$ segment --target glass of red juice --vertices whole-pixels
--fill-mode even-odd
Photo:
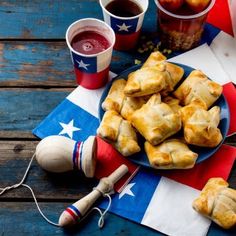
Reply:
[[[160,34],[160,38],[161,42],[167,49],[184,51],[191,49],[199,45],[204,29],[204,24],[205,24],[208,13],[211,9],[215,3],[215,0],[209,0],[211,1],[204,0],[200,0],[199,3],[200,5],[196,5],[198,1],[182,0],[175,1],[176,5],[168,6],[165,0],[155,0],[157,7],[157,18],[158,30]],[[201,5],[201,1],[207,4],[205,7]],[[190,5],[194,3],[195,5]],[[180,4],[178,7],[178,3]]]
[[[111,60],[113,48],[115,41],[115,36],[114,32],[110,26],[104,22],[100,20],[92,18],[86,18],[77,21],[71,24],[68,28],[66,34],[66,41],[70,51],[76,77],[77,84],[88,89],[97,89],[104,86],[108,80],[109,68]]]
[[[141,30],[145,13],[148,7],[148,0],[99,0],[103,13],[104,21],[111,26],[115,33],[116,39],[115,46],[114,44],[114,49],[124,51],[130,50],[136,47]]]

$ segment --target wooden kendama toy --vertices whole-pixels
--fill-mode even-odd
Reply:
[[[66,137],[62,136],[52,135],[54,136],[49,136],[40,141],[36,148],[36,159],[39,165],[44,169],[50,172],[60,173],[76,169],[80,170],[84,173],[86,177],[94,177],[96,162],[97,142],[95,136],[89,136],[85,141],[81,142],[77,142]]]
[[[90,193],[67,208],[61,215],[59,219],[59,226],[64,227],[70,226],[79,223],[80,221],[97,200],[97,199],[106,194],[108,194],[113,191],[114,185],[117,181],[121,179],[128,171],[128,167],[127,166],[123,164],[107,177],[102,178],[97,186]]]

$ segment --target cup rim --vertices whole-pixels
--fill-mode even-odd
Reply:
[[[69,46],[70,51],[74,52],[74,53],[84,57],[97,57],[97,56],[105,53],[114,47],[115,41],[115,34],[112,28],[105,22],[101,20],[94,18],[82,18],[84,19],[80,19],[70,24],[68,28],[67,27],[66,36],[66,41],[68,48]],[[71,45],[71,42],[69,42],[69,38],[68,35],[71,28],[76,24],[83,21],[89,21],[87,20],[92,21],[97,21],[103,24],[111,31],[112,37],[112,41],[110,46],[106,49],[105,50],[98,53],[92,54],[87,54],[81,53],[73,49]]]
[[[159,2],[159,0],[154,0],[158,8],[162,10],[165,13],[170,16],[181,19],[190,19],[197,18],[204,15],[209,12],[214,5],[216,0],[211,0],[211,1],[207,8],[203,10],[203,11],[196,14],[190,15],[181,15],[175,14],[167,10],[163,7],[161,5]]]
[[[103,11],[104,11],[109,15],[115,18],[122,20],[131,20],[137,18],[138,18],[146,13],[147,10],[149,5],[149,0],[146,0],[146,8],[144,9],[143,10],[140,14],[130,17],[123,17],[115,15],[108,11],[104,6],[102,2],[102,0],[99,0],[100,5]]]

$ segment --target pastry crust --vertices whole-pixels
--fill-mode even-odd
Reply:
[[[107,111],[110,110],[116,110],[119,114],[123,105],[123,102],[125,98],[124,92],[124,88],[126,84],[126,80],[124,79],[118,79],[113,82],[111,87],[109,91],[107,96],[103,102],[102,105],[103,110]]]
[[[236,225],[236,190],[229,188],[227,182],[221,178],[211,178],[204,187],[201,192],[199,198],[195,199],[192,206],[198,212],[204,215],[212,220],[223,228],[228,229]]]
[[[129,121],[131,120],[131,117],[134,112],[135,111],[140,108],[142,107],[142,105],[146,103],[148,99],[148,97],[127,97],[125,96],[123,103],[123,105],[120,112],[121,116],[125,119]]]
[[[208,108],[219,98],[222,93],[222,86],[213,81],[209,80],[205,74],[199,70],[193,70],[190,74],[185,80],[177,89],[174,93],[173,93],[175,97],[179,99],[182,105],[187,105],[195,101],[196,102],[204,104],[205,107]]]
[[[157,146],[155,146],[151,145],[147,140],[145,143],[145,150],[149,160],[150,165],[154,168],[159,169],[187,169],[192,168],[195,164],[198,154],[195,153],[191,151],[185,143],[185,142],[179,139],[168,139],[170,140],[165,140],[164,142]]]
[[[166,78],[166,84],[165,88],[161,91],[161,95],[163,96],[167,96],[169,92],[173,91],[178,82],[181,80],[184,74],[184,69],[181,67],[172,63],[170,63],[166,61],[166,57],[164,55],[157,51],[150,54],[150,55],[146,61],[143,65],[142,68],[149,67],[158,66],[162,65],[169,74],[171,76],[167,77]]]
[[[129,156],[140,151],[140,148],[137,141],[137,136],[135,131],[131,125],[129,121],[124,120],[116,111],[110,110],[112,111],[106,111],[101,122],[99,127],[97,131],[97,134],[103,139],[110,143],[124,156]]]
[[[166,88],[166,81],[170,80],[169,79],[170,75],[165,69],[165,67],[161,64],[156,66],[150,67],[145,67],[137,70],[129,74],[128,77],[127,83],[124,89],[124,94],[127,96],[132,97],[136,97],[148,95],[156,93]]]
[[[181,128],[181,123],[180,114],[174,113],[172,109],[165,103],[161,102],[161,98],[160,94],[155,94],[151,96],[151,97],[146,104],[145,104],[139,109],[135,111],[131,117],[131,122],[133,126],[137,129],[142,136],[154,146],[160,143],[167,138],[172,135],[178,132]]]
[[[212,107],[209,111],[207,111],[201,108],[201,107],[189,105],[187,108],[183,108],[183,111],[181,108],[181,115],[183,123],[184,131],[184,137],[187,143],[199,146],[206,147],[215,147],[221,142],[223,138],[220,129],[216,127],[218,127],[220,120],[220,108],[217,106]]]
[[[168,97],[165,97],[162,99],[164,103],[165,103],[170,106],[172,110],[176,113],[179,113],[181,108],[183,107],[179,105],[180,101],[177,99],[170,96],[166,96]]]
[[[148,99],[145,97],[126,97],[124,93],[124,88],[126,84],[127,81],[124,79],[119,79],[114,81],[109,91],[107,96],[103,102],[102,105],[103,110],[107,111],[109,110],[113,110],[119,113],[124,119],[129,120],[130,120],[130,117],[134,111],[140,108]]]
[[[145,68],[143,67],[148,67],[155,66],[159,63],[166,60],[167,59],[161,52],[157,51],[156,52],[152,52],[148,58],[144,63],[142,67]]]

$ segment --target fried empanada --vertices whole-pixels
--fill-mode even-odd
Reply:
[[[220,96],[222,93],[222,86],[217,83],[213,81],[209,80],[205,74],[199,70],[193,70],[190,74],[185,80],[177,89],[177,90],[173,93],[175,97],[179,99],[182,105],[187,105],[193,102],[195,102],[203,104],[206,108],[206,109],[210,107]]]
[[[165,141],[159,145],[155,146],[151,145],[147,140],[145,143],[145,150],[149,160],[150,165],[154,168],[159,169],[187,169],[192,168],[195,164],[198,154],[191,151],[185,143],[185,142],[179,139],[170,139]]]
[[[106,111],[101,122],[99,127],[97,130],[97,134],[103,139],[110,143],[124,156],[129,156],[140,151],[140,148],[137,141],[137,135],[134,129],[131,125],[129,121],[124,120],[116,111],[112,110],[110,111]]]
[[[218,127],[220,120],[220,108],[217,106],[212,107],[208,112],[200,107],[190,105],[188,108],[188,111],[185,107],[185,113],[181,110],[184,130],[184,137],[187,143],[199,146],[206,147],[216,147],[222,140],[222,135],[220,129],[216,127]]]
[[[228,229],[236,225],[236,190],[229,188],[227,183],[224,179],[220,178],[211,178],[204,187],[201,192],[199,197],[193,201],[193,208],[198,212],[214,221],[218,225],[226,229]]]
[[[180,112],[180,109],[183,107],[179,105],[180,101],[177,99],[170,96],[166,96],[168,97],[164,97],[162,100],[163,102],[170,106],[172,110],[176,113]]]
[[[103,110],[107,111],[110,110],[116,110],[119,114],[123,105],[123,102],[125,98],[124,92],[124,88],[126,84],[126,80],[124,79],[118,79],[113,82],[111,87],[109,91],[107,96],[103,102],[102,105]]]
[[[173,91],[178,82],[181,80],[184,74],[184,69],[181,67],[172,63],[166,61],[166,57],[158,51],[150,54],[150,55],[146,61],[143,65],[142,68],[155,66],[159,65],[163,65],[165,69],[169,74],[171,76],[167,77],[166,78],[166,84],[165,88],[161,91],[161,95],[163,96],[167,96],[169,92]]]
[[[127,96],[132,97],[136,97],[148,95],[156,93],[162,90],[167,87],[167,82],[165,82],[170,80],[170,75],[166,70],[164,65],[160,64],[152,67],[145,67],[137,70],[129,74],[128,77],[127,83],[124,89],[124,94]]]
[[[181,120],[180,115],[176,113],[165,103],[161,102],[161,98],[160,94],[154,94],[141,108],[135,111],[131,117],[131,121],[132,125],[136,128],[143,137],[153,145],[156,145],[162,142],[163,140],[176,133],[181,129]]]
[[[109,110],[113,110],[119,113],[124,119],[129,120],[130,120],[130,117],[134,111],[140,108],[148,99],[145,97],[126,97],[124,94],[124,88],[126,84],[126,80],[124,79],[119,79],[114,81],[109,91],[107,96],[103,102],[102,105],[103,110],[107,111]]]

